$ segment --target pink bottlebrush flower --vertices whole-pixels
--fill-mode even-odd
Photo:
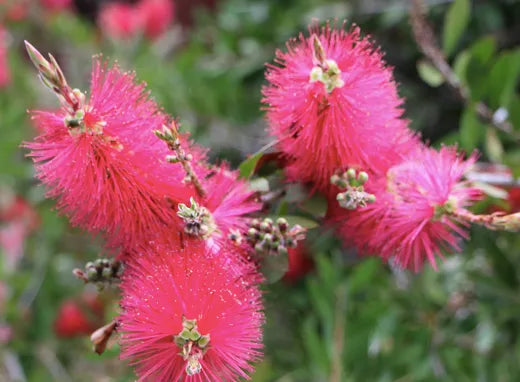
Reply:
[[[137,5],[137,11],[141,19],[145,34],[148,38],[153,39],[158,37],[165,32],[172,22],[174,15],[174,6],[172,0],[141,0]]]
[[[50,196],[59,198],[58,207],[69,215],[72,223],[93,232],[106,231],[111,246],[134,247],[138,244],[145,243],[153,235],[163,232],[172,239],[178,237],[177,215],[170,201],[184,200],[193,192],[192,187],[183,183],[184,174],[181,168],[166,162],[165,158],[169,153],[168,148],[155,136],[154,131],[160,129],[168,121],[149,97],[144,85],[136,83],[134,74],[121,72],[117,66],[107,69],[106,65],[96,58],[93,65],[90,98],[72,118],[64,107],[58,112],[34,112],[33,116],[41,132],[35,141],[26,145],[31,151],[30,155],[34,160],[38,177],[47,186]],[[204,152],[195,148],[193,155],[196,161],[203,160]],[[188,146],[189,142],[182,141],[183,145]]]
[[[228,169],[227,165],[211,166],[209,173],[207,168],[200,168],[207,174],[200,177],[201,188],[198,193],[193,193],[189,199],[178,205],[178,215],[184,222],[184,231],[187,235],[187,240],[204,240],[208,248],[215,253],[221,252],[222,246],[228,246],[232,244],[229,240],[230,234],[241,236],[247,230],[250,219],[249,214],[259,211],[262,205],[254,197],[254,192],[250,190],[245,182],[238,179],[238,174]],[[236,248],[235,252],[241,252]]]
[[[418,271],[427,259],[436,270],[436,256],[442,256],[441,251],[451,249],[460,250],[458,243],[460,237],[467,238],[467,232],[458,225],[452,213],[467,206],[480,197],[480,191],[461,180],[464,173],[477,160],[474,155],[465,161],[454,149],[444,147],[438,152],[429,148],[425,148],[412,158],[389,169],[386,177],[375,181],[368,190],[376,195],[376,202],[364,208],[349,212],[341,212],[333,218],[340,226],[340,233],[343,238],[355,244],[362,253],[374,253],[387,260],[393,257],[398,265]]]
[[[204,183],[204,187],[209,191],[208,194],[201,202],[211,213],[216,223],[218,229],[223,235],[227,236],[231,230],[247,231],[248,215],[257,212],[261,209],[261,205],[258,201],[254,199],[254,192],[248,188],[247,183],[242,180],[238,179],[238,172],[229,170],[228,165],[222,165],[213,169],[214,173],[210,173],[210,177]]]
[[[237,274],[225,264],[226,256],[216,256],[203,250],[204,246],[187,246],[184,251],[175,253],[152,253],[133,258],[127,265],[121,285],[122,295],[122,313],[119,319],[123,359],[129,360],[135,366],[140,381],[212,381],[235,381],[241,378],[248,378],[247,373],[253,370],[251,363],[260,359],[263,316],[259,289],[243,274]]]
[[[11,74],[8,59],[7,38],[8,34],[4,27],[0,24],[0,88],[6,87],[11,81]]]
[[[389,167],[398,162],[418,143],[407,127],[407,121],[402,119],[402,101],[398,95],[391,68],[385,65],[381,53],[368,38],[361,38],[359,27],[352,27],[349,32],[328,24],[324,28],[310,27],[310,37],[301,36],[287,43],[287,52],[277,51],[275,65],[268,65],[266,76],[269,84],[263,91],[271,134],[279,140],[279,148],[293,160],[286,171],[291,179],[314,183],[321,190],[330,189],[329,180],[336,170],[351,167],[361,167],[370,174],[384,174]]]
[[[59,11],[63,10],[70,9],[73,3],[73,0],[40,0],[40,4],[45,8],[49,10],[55,11]]]
[[[111,3],[103,7],[100,12],[98,18],[98,24],[103,32],[108,36],[117,39],[128,39],[134,37],[141,31],[143,24],[139,13],[135,7],[129,4],[115,2],[117,3]]]

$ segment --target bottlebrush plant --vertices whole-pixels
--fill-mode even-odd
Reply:
[[[321,224],[331,228],[347,246],[355,246],[360,254],[376,256],[419,273],[426,262],[435,268],[443,254],[459,248],[471,222],[494,229],[519,230],[520,214],[477,215],[468,210],[482,193],[464,177],[477,159],[477,153],[462,154],[457,147],[444,147],[439,150],[429,147],[408,126],[392,73],[373,41],[361,35],[359,28],[327,23],[323,27],[311,26],[307,35],[288,41],[287,50],[277,52],[274,64],[268,64],[263,97],[271,136],[278,151],[275,155],[259,151],[234,171],[225,163],[209,164],[207,150],[192,142],[177,120],[165,114],[134,75],[94,57],[89,95],[70,86],[53,55],[47,59],[27,42],[26,48],[43,84],[58,96],[59,110],[30,112],[40,132],[34,141],[26,143],[38,177],[72,223],[94,234],[101,233],[113,258],[94,261],[73,272],[80,279],[99,287],[118,286],[121,292],[120,315],[91,335],[96,351],[102,353],[112,335],[120,335],[121,357],[134,366],[139,380],[162,381],[233,381],[249,377],[261,355],[263,315],[260,284],[279,280],[287,270],[288,257],[304,239],[308,228]],[[270,156],[275,156],[285,175],[281,188],[300,182],[305,202],[321,196],[328,204],[322,216],[282,216],[286,206],[273,213],[270,209],[284,193],[258,186],[267,180],[251,177]]]

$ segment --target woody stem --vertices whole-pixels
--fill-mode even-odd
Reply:
[[[490,229],[496,230],[511,231],[515,232],[520,231],[520,213],[509,214],[497,213],[481,215],[475,214],[463,208],[458,208],[450,214],[459,220],[484,226]]]

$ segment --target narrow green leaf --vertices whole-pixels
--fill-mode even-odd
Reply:
[[[496,39],[492,36],[487,36],[480,39],[473,43],[470,49],[472,57],[478,60],[484,64],[488,62],[493,56],[496,50]]]
[[[433,65],[428,62],[424,60],[420,60],[417,64],[417,69],[418,73],[422,80],[432,87],[437,87],[441,85],[445,81],[443,76]]]
[[[499,57],[493,65],[486,81],[487,87],[487,92],[489,99],[490,106],[495,109],[501,106],[508,106],[513,97],[520,73],[520,50],[502,52]]]
[[[490,127],[488,127],[486,135],[485,146],[486,153],[492,162],[501,162],[504,152],[503,146],[494,129]]]
[[[479,120],[475,112],[474,108],[470,105],[464,111],[461,117],[459,131],[460,129],[460,139],[462,147],[468,152],[473,151],[479,144],[484,136],[485,131],[485,127]]]
[[[326,213],[327,209],[327,202],[326,198],[316,193],[314,196],[308,199],[301,205],[301,209],[311,214],[316,217],[324,217]]]
[[[274,283],[280,280],[288,270],[288,256],[280,255],[266,255],[262,261],[261,270],[265,277],[268,283]]]
[[[244,161],[240,164],[239,169],[240,177],[245,179],[249,179],[253,174],[257,164],[263,154],[262,152],[258,152],[250,156]]]
[[[318,222],[308,218],[300,216],[293,216],[289,215],[291,216],[284,216],[291,225],[293,225],[297,224],[305,228],[310,229],[314,228],[318,226]]]
[[[455,0],[451,5],[445,18],[443,33],[443,49],[447,56],[450,56],[454,50],[469,21],[470,11],[470,0]]]
[[[458,54],[455,59],[453,65],[453,70],[460,82],[467,86],[468,81],[467,77],[468,65],[471,59],[471,53],[466,50]]]

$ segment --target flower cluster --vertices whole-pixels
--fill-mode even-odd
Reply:
[[[465,161],[455,148],[443,148],[438,152],[424,146],[407,126],[407,121],[401,118],[401,104],[391,70],[382,59],[382,55],[369,39],[360,37],[359,28],[353,27],[349,32],[328,23],[324,28],[310,27],[310,37],[301,36],[287,44],[287,52],[278,51],[276,64],[268,66],[267,75],[268,84],[263,91],[271,133],[278,141],[278,146],[290,162],[285,171],[291,179],[309,183],[326,194],[329,200],[328,220],[337,227],[339,234],[347,244],[354,244],[362,254],[376,254],[386,259],[394,258],[398,264],[418,270],[426,259],[435,267],[435,258],[446,248],[458,249],[458,236],[467,236],[459,224],[463,209],[478,197],[478,192],[460,179],[475,160],[474,156]],[[356,169],[363,170],[356,179]]]
[[[94,283],[101,289],[107,284],[118,283],[122,292],[122,314],[116,321],[96,331],[92,336],[96,352],[103,352],[115,328],[122,334],[123,358],[131,359],[141,380],[167,381],[191,377],[201,381],[227,381],[246,376],[260,356],[263,317],[259,284],[262,279],[254,262],[248,260],[247,251],[236,247],[228,237],[229,231],[248,228],[250,214],[259,211],[260,206],[251,190],[226,164],[212,165],[206,161],[206,150],[191,143],[188,136],[178,131],[178,124],[158,107],[132,73],[124,72],[117,66],[110,66],[99,58],[94,59],[89,97],[78,89],[71,88],[54,57],[45,58],[27,42],[29,55],[39,72],[40,79],[58,98],[61,107],[55,112],[31,111],[39,133],[33,142],[25,143],[35,164],[37,176],[47,188],[49,196],[57,198],[59,207],[73,223],[92,233],[101,233],[106,237],[108,251],[120,251],[116,260],[98,259],[87,264],[84,270],[74,269],[75,275],[86,283]]]
[[[61,106],[55,112],[31,111],[40,135],[27,145],[38,177],[73,224],[106,237],[108,251],[120,251],[115,259],[98,259],[73,272],[82,280],[99,285],[118,283],[122,293],[120,317],[92,333],[95,352],[102,353],[115,330],[121,334],[122,357],[134,365],[140,381],[233,381],[246,378],[261,355],[261,327],[264,320],[259,285],[264,280],[258,271],[263,261],[288,256],[293,272],[286,277],[293,280],[313,266],[300,243],[306,230],[298,225],[290,226],[286,218],[252,217],[263,209],[257,194],[225,164],[213,165],[207,161],[206,150],[192,143],[176,121],[159,108],[133,73],[126,72],[95,57],[89,94],[70,87],[53,55],[46,59],[27,42],[27,49],[43,83],[56,95]],[[374,254],[418,271],[426,261],[434,266],[443,249],[459,249],[459,237],[467,237],[464,225],[479,218],[465,209],[481,194],[461,178],[475,161],[475,154],[466,159],[453,148],[445,147],[437,151],[421,143],[404,118],[392,71],[383,61],[381,52],[355,26],[349,30],[329,24],[322,28],[310,27],[310,36],[289,41],[286,52],[277,52],[276,64],[267,67],[268,84],[263,91],[271,135],[275,137],[284,157],[288,179],[311,184],[313,192],[322,192],[328,200],[327,222],[335,226],[341,238],[364,254]],[[134,6],[113,3],[105,8],[100,22],[108,32],[123,38],[134,33],[137,27],[154,38],[169,25],[172,9],[169,0],[141,0]],[[512,221],[497,218],[479,219],[483,224],[510,227],[520,225],[519,215]],[[77,316],[77,312],[69,308],[66,315]]]

